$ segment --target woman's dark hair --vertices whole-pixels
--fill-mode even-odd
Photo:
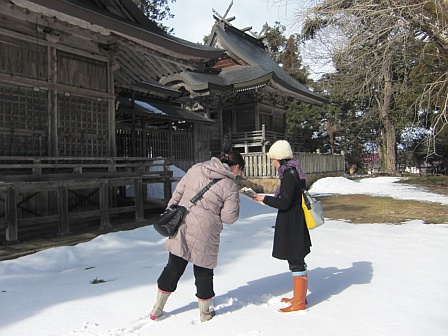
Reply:
[[[230,151],[229,153],[221,156],[221,162],[228,164],[230,166],[239,165],[240,169],[243,170],[244,170],[245,164],[245,162],[241,154],[237,151]]]
[[[278,161],[280,164],[280,166],[284,165],[291,159],[280,159],[282,160],[278,160]]]

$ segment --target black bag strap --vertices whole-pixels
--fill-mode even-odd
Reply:
[[[205,192],[211,188],[211,186],[218,182],[218,181],[222,179],[215,179],[210,182],[203,188],[191,199],[190,198],[190,203],[193,204],[205,194]]]
[[[311,205],[309,200],[307,196],[306,198],[305,192],[302,188],[297,176],[295,175],[299,173],[292,167],[291,170],[292,175],[293,175],[297,182],[305,203],[308,209],[311,209]],[[301,200],[300,201],[301,203]]]

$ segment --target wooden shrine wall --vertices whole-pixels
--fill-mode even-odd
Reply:
[[[0,155],[19,156],[45,156],[49,155],[68,156],[88,156],[103,157],[109,154],[109,135],[110,121],[108,116],[109,104],[107,97],[108,78],[107,74],[108,62],[73,54],[64,51],[8,36],[1,35],[0,40]]]

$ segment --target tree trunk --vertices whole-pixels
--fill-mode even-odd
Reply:
[[[390,68],[388,67],[384,72],[383,70],[384,80],[383,97],[383,101],[381,102],[377,99],[379,110],[380,118],[384,128],[385,134],[385,138],[386,142],[384,148],[386,150],[385,155],[386,161],[386,172],[389,174],[396,174],[396,150],[395,152],[396,143],[395,128],[393,123],[390,117],[389,112],[392,94],[392,86]]]
[[[331,154],[335,154],[335,131],[334,118],[332,117],[328,117],[327,127],[327,131],[329,138],[329,144],[331,152]]]

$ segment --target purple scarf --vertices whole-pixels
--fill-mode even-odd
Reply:
[[[302,170],[300,162],[290,159],[292,160],[288,160],[285,164],[280,166],[278,170],[278,176],[280,180],[281,180],[286,169],[291,168],[295,168],[299,175],[300,179],[306,179],[306,175],[304,171]],[[274,196],[276,197],[279,195],[280,187],[281,186],[278,186]]]

